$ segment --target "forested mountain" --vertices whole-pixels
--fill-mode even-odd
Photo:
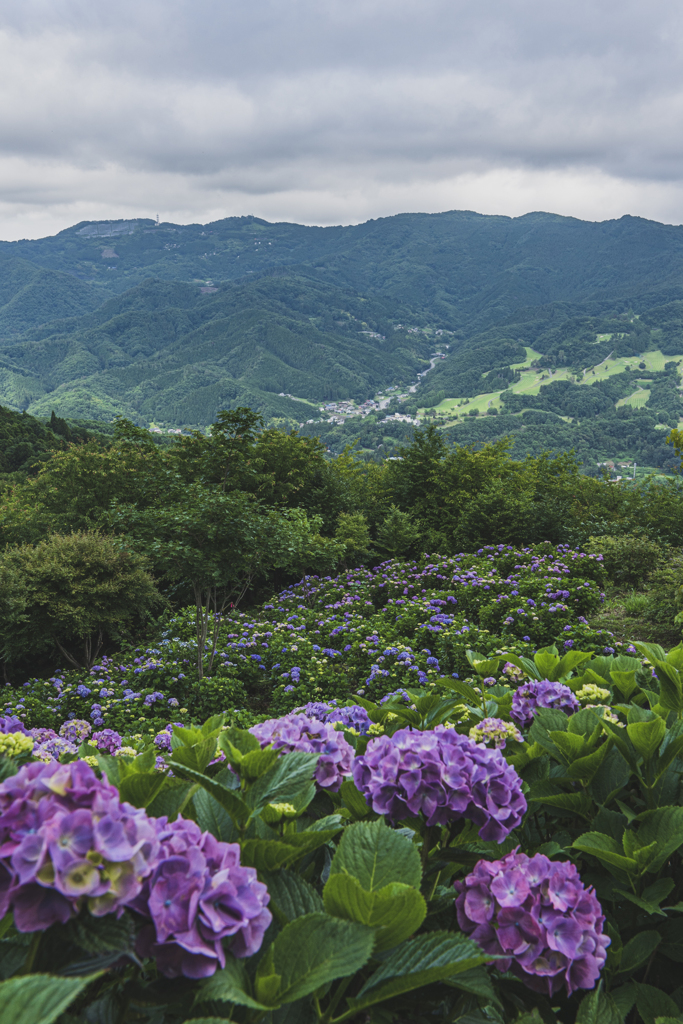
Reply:
[[[534,429],[564,447],[575,442],[586,458],[633,455],[659,466],[666,458],[665,431],[682,413],[677,365],[683,360],[683,229],[631,217],[595,224],[538,212],[512,219],[457,211],[436,215],[406,214],[354,226],[321,228],[233,217],[207,225],[157,225],[151,220],[81,224],[45,239],[0,243],[0,403],[41,416],[58,415],[110,421],[119,412],[142,424],[193,426],[210,424],[220,408],[249,404],[270,418],[293,424],[319,418],[319,403],[343,399],[364,400],[392,386],[410,397],[390,410],[434,417],[458,439],[471,440],[514,432],[519,447],[536,448]],[[321,432],[332,449],[358,436],[367,451],[390,447],[409,433],[409,423],[381,424],[377,415],[340,424],[314,423],[306,431]],[[472,400],[468,415],[493,413],[497,423],[474,423],[451,404]],[[407,393],[437,347],[446,355]],[[657,352],[659,362],[643,363],[646,375],[638,370],[646,352]],[[608,382],[598,368],[609,363]]]

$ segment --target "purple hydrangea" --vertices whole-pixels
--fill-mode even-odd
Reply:
[[[89,736],[92,728],[90,724],[84,720],[75,719],[63,723],[59,731],[59,735],[71,743],[78,745]]]
[[[105,729],[101,731],[93,733],[91,741],[96,744],[98,750],[102,751],[113,756],[122,745],[122,738],[119,733],[111,729]]]
[[[593,989],[606,959],[606,948],[611,941],[603,932],[604,915],[592,887],[584,887],[574,863],[554,862],[541,853],[531,857],[515,851],[498,861],[479,861],[472,872],[462,881],[455,882],[457,919],[461,930],[479,944],[486,953],[505,957],[493,963],[502,973],[511,970],[530,988],[551,996],[565,984],[569,995],[577,989]]]
[[[272,918],[267,906],[270,898],[266,886],[259,882],[255,868],[240,866],[240,845],[225,843],[204,832],[192,821],[180,818],[171,824],[159,818],[160,851],[157,863],[132,907],[152,921],[139,932],[136,949],[140,956],[153,956],[161,973],[168,977],[202,978],[212,975],[218,967],[225,967],[224,940],[229,940],[230,952],[237,957],[247,957],[257,952]]]
[[[391,736],[380,736],[370,740],[365,755],[355,758],[353,777],[356,786],[363,793],[375,812],[396,821],[423,813],[427,825],[442,825],[458,818],[470,819],[478,826],[481,839],[500,842],[520,823],[527,807],[522,791],[522,783],[514,768],[508,765],[500,751],[488,749],[449,728],[438,726],[433,730],[424,732],[400,729]]]
[[[532,722],[537,708],[554,708],[563,710],[569,715],[580,709],[580,705],[569,687],[558,682],[552,682],[548,680],[541,680],[526,683],[520,686],[514,694],[512,700],[511,717],[520,727],[524,727]]]
[[[139,894],[144,877],[152,870],[159,847],[154,820],[147,817],[145,811],[120,802],[118,791],[82,760],[65,764],[32,762],[0,785],[0,913],[13,909],[16,928],[23,933],[41,930],[58,921],[64,923],[80,910],[85,900],[90,912],[98,917],[121,908]]]
[[[26,734],[30,734],[18,717],[9,715],[9,716],[0,717],[0,733],[6,734],[20,732]]]
[[[311,702],[300,708],[295,709],[295,713],[302,713],[323,722],[338,722],[362,735],[366,735],[372,724],[365,708],[359,705],[338,706],[337,701],[333,700],[328,703],[320,702]]]
[[[325,723],[302,714],[295,713],[276,719],[271,719],[251,727],[249,731],[258,739],[262,747],[272,744],[274,748],[289,752],[296,750],[321,754],[313,776],[319,787],[330,792],[337,792],[341,786],[344,777],[351,774],[354,751],[341,731],[337,731],[331,722]]]

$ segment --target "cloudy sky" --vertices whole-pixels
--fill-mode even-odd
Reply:
[[[661,0],[0,0],[0,238],[40,237],[82,220],[155,215],[178,223],[245,214],[308,223],[350,223],[404,211],[465,209],[513,215],[540,209],[596,220],[629,213],[674,223],[683,223],[683,5]]]

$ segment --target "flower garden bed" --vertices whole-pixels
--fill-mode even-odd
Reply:
[[[683,648],[618,644],[586,621],[603,599],[601,558],[543,544],[534,549],[486,548],[473,555],[383,565],[292,586],[255,612],[227,617],[220,625],[213,675],[197,681],[190,614],[177,616],[150,649],[7,690],[0,734],[0,893],[0,1013],[22,1024],[59,1020],[63,1024],[155,1024],[403,1022],[631,1022],[681,1018],[683,997],[676,966],[683,958],[683,798]]]

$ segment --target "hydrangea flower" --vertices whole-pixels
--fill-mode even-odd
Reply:
[[[526,683],[519,687],[512,697],[511,717],[521,728],[531,723],[537,708],[558,708],[570,715],[579,709],[579,703],[569,687],[558,682],[552,682],[548,680],[541,680]]]
[[[59,731],[59,735],[63,738],[72,743],[78,745],[89,736],[92,728],[90,724],[84,720],[73,719],[63,723]]]
[[[514,724],[495,718],[485,718],[469,729],[469,738],[478,743],[493,743],[494,748],[504,749],[508,739],[517,742],[522,742],[522,735]]]
[[[323,722],[338,722],[347,728],[351,729],[362,735],[367,734],[371,726],[371,722],[366,709],[359,705],[351,705],[340,707],[334,699],[328,703],[322,702],[311,702],[300,708],[294,709],[296,713],[302,713]]]
[[[17,732],[29,735],[29,734],[24,725],[18,717],[10,715],[6,716],[0,718],[0,733],[5,734],[17,733]]]
[[[64,754],[76,754],[78,749],[74,743],[53,733],[52,737],[47,737],[34,745],[33,752],[33,756],[43,762],[56,761]],[[52,732],[52,730],[44,730],[47,732]]]
[[[321,722],[306,715],[294,713],[277,719],[271,719],[251,727],[249,731],[258,739],[262,747],[272,744],[274,748],[289,752],[296,750],[321,754],[313,776],[320,788],[334,793],[339,790],[344,777],[351,774],[354,751],[342,732],[336,730],[334,724]]]
[[[593,702],[603,702],[611,697],[608,689],[599,686],[593,683],[589,683],[584,685],[581,689],[577,691],[576,696],[581,703],[592,701]]]
[[[0,733],[0,755],[7,757],[16,757],[31,752],[34,746],[34,742],[33,738],[22,731],[17,731],[13,732]]]
[[[90,912],[98,917],[121,908],[139,893],[144,877],[152,870],[159,847],[155,823],[141,810],[120,802],[118,791],[82,760],[63,765],[51,760],[48,764],[33,761],[0,785],[0,913],[13,909],[15,925],[22,932],[41,930],[58,921],[64,923],[86,902]]]
[[[133,908],[152,921],[139,932],[136,948],[139,956],[154,956],[160,971],[167,977],[203,978],[212,975],[218,967],[225,967],[224,940],[229,940],[230,952],[237,958],[247,957],[257,952],[272,918],[267,906],[270,898],[266,886],[259,882],[255,868],[240,866],[240,846],[219,841],[208,832],[202,833],[196,823],[180,818],[171,824],[159,818],[159,857],[153,873],[146,879],[142,890],[133,903]]]
[[[479,944],[486,953],[504,956],[493,965],[502,972],[512,970],[530,988],[550,996],[565,984],[569,995],[577,989],[590,989],[595,986],[605,961],[610,938],[603,934],[604,915],[592,887],[584,887],[574,863],[554,862],[541,853],[531,857],[515,851],[498,861],[479,861],[472,872],[462,881],[455,881],[457,918],[461,930]]]
[[[449,728],[438,726],[433,730],[424,732],[400,729],[390,737],[384,735],[371,740],[364,755],[354,759],[353,782],[364,795],[374,811],[395,821],[423,813],[427,825],[442,825],[461,817],[478,824],[481,839],[500,842],[520,823],[527,807],[522,791],[522,783],[514,768],[508,765],[500,751],[487,749]]]
[[[122,738],[119,733],[111,729],[103,729],[105,730],[93,733],[90,742],[95,744],[99,750],[112,755],[116,753],[121,747],[122,743]]]

